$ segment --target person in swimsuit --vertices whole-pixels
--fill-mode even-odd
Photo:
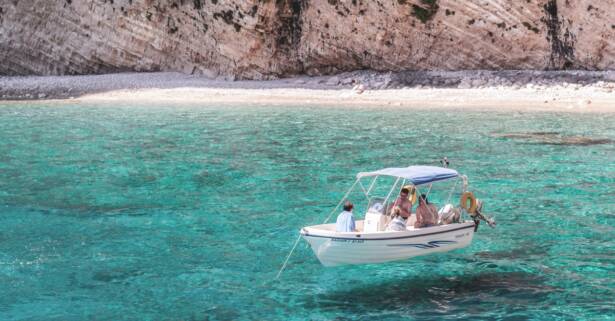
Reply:
[[[428,227],[432,226],[437,225],[438,218],[437,209],[435,205],[429,203],[425,194],[421,194],[419,198],[419,204],[416,210],[416,221],[414,227],[417,228]]]
[[[407,187],[403,187],[400,192],[399,196],[395,201],[392,206],[392,208],[399,207],[400,209],[400,216],[405,220],[406,220],[410,217],[412,209],[412,203],[409,199],[409,190]]]

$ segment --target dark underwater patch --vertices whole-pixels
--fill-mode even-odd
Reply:
[[[126,269],[118,268],[107,270],[102,270],[98,271],[93,274],[92,279],[96,281],[108,283],[114,283],[123,282],[131,278],[140,276],[144,274],[144,272],[136,269],[132,269],[128,268]]]
[[[607,144],[613,143],[613,140],[608,138],[598,138],[576,135],[566,136],[558,132],[523,132],[519,133],[492,133],[491,137],[524,140],[529,143],[552,145],[586,146],[590,145]]]
[[[469,304],[479,297],[497,297],[517,303],[528,300],[535,300],[542,301],[547,300],[549,294],[560,289],[547,285],[544,277],[534,274],[523,272],[491,272],[452,277],[433,276],[415,277],[407,279],[400,279],[376,285],[370,284],[338,291],[323,295],[315,302],[309,302],[320,308],[356,311],[360,310],[371,311],[375,310],[398,311],[406,311],[429,310],[433,312],[439,305],[445,305],[453,309]]]

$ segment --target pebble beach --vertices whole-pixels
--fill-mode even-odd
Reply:
[[[307,76],[270,80],[243,80],[215,79],[178,73],[130,73],[80,76],[56,76],[0,77],[0,99],[5,100],[73,100],[100,102],[128,102],[132,103],[173,102],[202,104],[207,103],[244,103],[254,105],[270,105],[359,106],[415,108],[473,109],[536,111],[603,112],[615,112],[615,71],[482,71],[381,73],[370,71],[356,71],[329,76],[311,77]],[[352,90],[354,83],[361,83],[366,89],[362,93]]]

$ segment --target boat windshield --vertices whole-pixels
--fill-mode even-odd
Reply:
[[[384,198],[374,197],[373,197],[369,200],[367,212],[385,214]]]

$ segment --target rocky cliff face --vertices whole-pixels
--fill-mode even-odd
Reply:
[[[0,74],[11,75],[42,74],[81,74],[129,71],[177,71],[215,76],[262,79],[302,73],[319,74],[358,69],[393,70],[528,69],[585,69],[596,70],[615,69],[615,0],[367,0],[122,0],[0,0]]]

